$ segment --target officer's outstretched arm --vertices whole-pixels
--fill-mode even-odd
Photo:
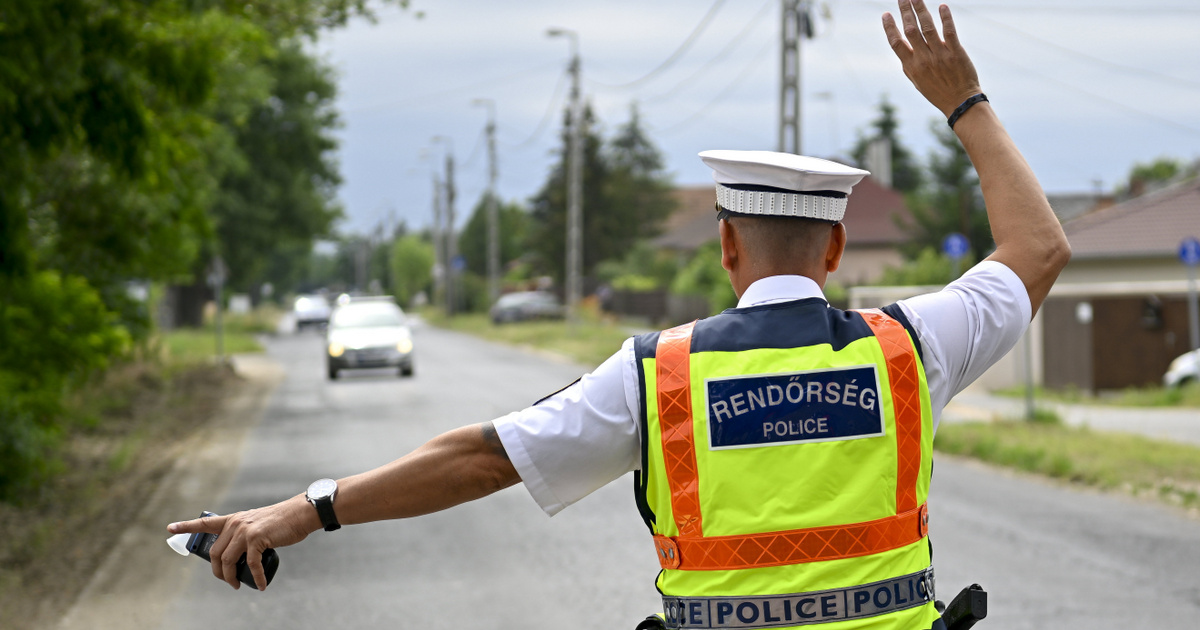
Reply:
[[[1069,244],[1034,174],[1004,129],[987,101],[975,104],[959,118],[953,128],[978,173],[996,249],[988,259],[1003,263],[1015,272],[1027,288],[1034,314],[1041,305],[1058,275],[1070,258]],[[982,92],[975,69],[959,40],[949,8],[945,5],[939,6],[942,28],[940,37],[933,17],[922,0],[899,0],[903,31],[898,28],[891,14],[884,13],[883,23],[889,44],[901,62],[905,73],[921,93],[948,118],[967,98]]]
[[[371,471],[338,480],[338,492],[333,505],[340,524],[354,524],[422,515],[438,511],[488,495],[517,483],[520,479],[497,436],[492,422],[459,428],[436,437],[406,456]],[[215,533],[220,535],[210,552],[214,575],[237,589],[236,563],[244,552],[259,589],[265,589],[266,583],[260,557],[264,550],[296,544],[322,527],[316,511],[302,493],[274,505],[238,513],[171,524],[167,529],[172,533]]]

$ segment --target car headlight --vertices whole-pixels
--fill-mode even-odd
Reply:
[[[398,342],[396,346],[398,351],[402,353],[407,353],[413,350],[413,343],[411,339],[406,337],[402,339]]]
[[[345,352],[345,348],[342,344],[338,343],[330,343],[328,347],[328,353],[330,357],[340,357]]]

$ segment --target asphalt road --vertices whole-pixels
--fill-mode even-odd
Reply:
[[[476,503],[419,519],[345,528],[334,533],[317,532],[299,546],[282,549],[280,572],[267,592],[235,591],[212,578],[207,566],[193,558],[187,585],[165,609],[161,630],[224,629],[431,628],[481,629],[536,628],[627,629],[659,606],[652,583],[657,568],[651,543],[632,503],[631,478],[626,476],[549,520],[519,485]],[[978,628],[1133,629],[1200,627],[1200,522],[1158,505],[1074,490],[947,459],[937,461],[930,511],[940,598],[947,599],[969,582],[980,582],[990,593],[991,615]],[[222,513],[272,502],[302,491],[312,479],[348,475],[392,460],[446,429],[490,419],[527,404],[573,380],[583,371],[578,366],[427,327],[417,331],[416,377],[403,380],[390,371],[351,372],[335,383],[325,380],[320,337],[309,333],[280,338],[270,344],[269,352],[288,372],[244,446],[242,464],[224,501],[210,508]]]

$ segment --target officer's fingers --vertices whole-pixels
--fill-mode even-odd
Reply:
[[[228,583],[236,589],[240,587],[236,574],[236,562],[243,552],[244,544],[240,542],[240,534],[234,526],[227,532],[218,538],[209,550],[211,569],[215,577]]]
[[[939,11],[942,23],[942,28],[943,36],[947,45],[957,52],[962,50],[962,46],[958,37],[956,27],[950,9],[947,5],[943,4],[939,6]]]
[[[913,52],[898,28],[893,17],[890,13],[884,13],[882,19],[885,32],[889,45],[902,63],[906,62],[912,56]]]
[[[207,516],[200,518],[186,521],[170,523],[167,527],[169,532],[173,534],[186,533],[205,533],[220,534],[228,517],[222,516]]]
[[[922,36],[927,43],[932,46],[941,42],[935,23],[923,0],[913,0],[913,6]]]
[[[227,548],[220,558],[220,562],[222,574],[222,579],[236,590],[240,588],[240,583],[237,576],[237,566],[238,562],[244,554]],[[213,565],[217,565],[217,561],[214,557]]]
[[[899,0],[899,9],[903,26],[903,30],[904,34],[914,51],[927,47],[927,43],[921,33],[914,11],[912,0]]]
[[[246,553],[246,561],[254,580],[256,587],[259,591],[264,591],[267,586],[267,582],[265,574],[265,570],[262,564],[262,554],[265,549],[258,549],[257,546],[254,550],[248,549]]]

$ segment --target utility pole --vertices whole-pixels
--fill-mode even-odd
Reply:
[[[564,36],[570,39],[571,59],[569,69],[572,79],[570,98],[570,124],[568,167],[568,196],[566,276],[566,298],[569,320],[573,323],[577,322],[579,303],[582,296],[582,227],[583,219],[582,196],[582,172],[584,125],[580,83],[581,66],[578,48],[578,35],[573,31],[558,28],[547,31],[550,37]]]
[[[445,160],[445,179],[446,241],[446,253],[448,264],[446,286],[446,311],[448,316],[453,316],[457,310],[456,263],[455,214],[454,206],[455,198],[454,169],[454,161],[452,149],[448,149]]]
[[[812,25],[811,4],[808,0],[782,0],[780,80],[779,104],[778,151],[800,154],[802,150],[801,139],[801,39],[813,37]]]
[[[438,300],[443,298],[445,290],[444,276],[445,272],[445,258],[443,250],[442,233],[442,185],[438,175],[435,171],[432,176],[433,186],[433,224],[431,232],[431,238],[433,243],[435,258],[435,263],[433,272],[434,286],[434,293],[430,302],[436,304]]]
[[[472,104],[486,106],[488,110],[488,123],[486,129],[489,167],[488,168],[489,180],[486,204],[486,213],[488,226],[487,261],[489,299],[492,304],[499,298],[500,289],[499,270],[500,266],[499,237],[499,223],[496,192],[497,170],[495,139],[495,102],[491,99],[475,99]]]

